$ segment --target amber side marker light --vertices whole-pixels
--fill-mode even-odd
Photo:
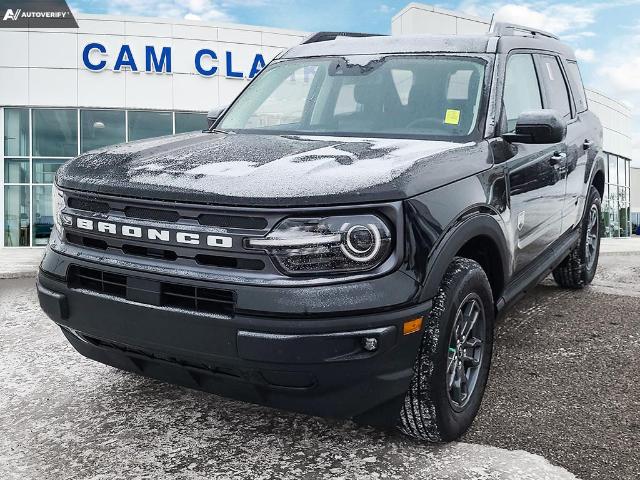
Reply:
[[[414,319],[404,322],[403,329],[403,335],[407,335],[418,332],[420,331],[422,327],[423,317],[419,317]]]

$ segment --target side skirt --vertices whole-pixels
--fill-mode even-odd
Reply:
[[[514,277],[505,288],[502,296],[496,303],[497,314],[501,314],[531,290],[557,266],[563,261],[579,241],[579,229],[576,228],[566,233],[550,246],[533,262]]]

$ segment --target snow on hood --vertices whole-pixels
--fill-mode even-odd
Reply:
[[[321,137],[297,137],[302,140],[327,143],[328,145],[297,153],[288,154],[267,163],[257,160],[233,160],[221,161],[217,159],[194,166],[190,164],[193,156],[212,155],[219,145],[205,146],[198,151],[188,148],[174,150],[151,156],[141,165],[133,166],[129,171],[130,181],[143,184],[169,186],[239,197],[251,196],[259,198],[277,196],[294,197],[323,195],[358,190],[389,182],[408,170],[418,161],[445,151],[462,148],[471,145],[439,141],[414,140],[337,138]],[[243,158],[242,152],[238,152],[238,157]]]
[[[192,133],[134,142],[89,152],[63,165],[58,172],[57,181],[60,187],[106,194],[175,201],[201,202],[224,205],[291,206],[340,204],[357,202],[396,200],[421,193],[489,168],[487,143],[461,143],[429,140],[283,135]]]

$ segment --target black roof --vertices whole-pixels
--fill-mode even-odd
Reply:
[[[497,23],[491,31],[484,35],[409,35],[383,36],[359,33],[341,32],[321,32],[311,35],[301,44],[293,47],[282,55],[282,58],[294,58],[324,56],[364,55],[415,53],[506,53],[515,49],[527,49],[557,52],[569,59],[576,59],[573,50],[554,35],[543,31],[513,24]]]

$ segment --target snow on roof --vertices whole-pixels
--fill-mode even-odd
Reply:
[[[342,55],[353,55],[360,54],[369,55],[403,53],[441,52],[464,53],[483,53],[487,51],[487,45],[491,37],[487,35],[477,35],[473,36],[461,35],[428,35],[381,36],[367,37],[339,37],[335,40],[298,45],[293,47],[284,54],[282,58],[291,58],[317,56]]]

